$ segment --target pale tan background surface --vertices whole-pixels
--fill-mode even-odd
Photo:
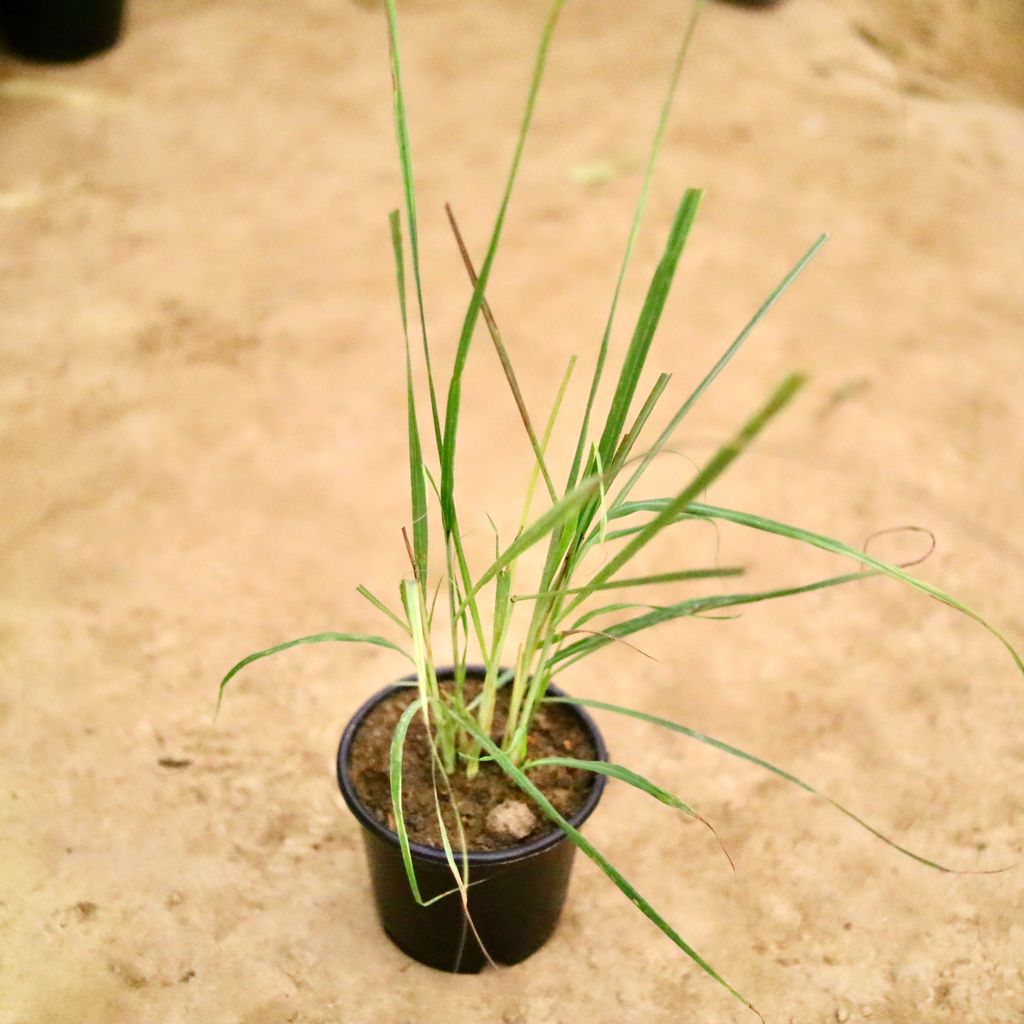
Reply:
[[[333,746],[351,710],[403,666],[378,650],[308,649],[252,669],[209,732],[215,680],[236,657],[277,640],[329,628],[381,629],[357,582],[391,594],[406,565],[398,529],[406,519],[400,350],[385,216],[398,200],[383,19],[375,3],[139,1],[125,44],[101,60],[61,71],[0,64],[0,287],[0,730],[0,1020],[5,1024],[380,1024],[744,1021],[755,1019],[699,973],[587,863],[579,864],[564,925],[547,949],[516,969],[455,980],[409,963],[383,939],[372,916],[358,836],[332,782]],[[699,462],[789,368],[812,374],[801,400],[710,496],[860,543],[874,530],[916,522],[935,530],[940,547],[919,572],[986,612],[1022,644],[1024,137],[1021,6],[1010,1],[791,0],[769,14],[713,5],[706,13],[670,129],[617,340],[622,341],[682,186],[709,191],[652,359],[681,398],[820,229],[835,237],[681,433],[678,448]],[[614,719],[605,725],[614,756],[676,789],[716,822],[738,863],[735,878],[703,831],[613,785],[588,834],[771,1021],[1019,1023],[1024,1013],[1024,874],[948,877],[914,865],[782,780],[638,724]],[[645,638],[654,661],[612,650],[563,680],[572,690],[672,716],[784,764],[921,851],[962,867],[998,866],[1024,857],[1024,691],[1009,657],[982,629],[922,596],[880,581],[749,610],[736,622],[692,621]],[[545,408],[568,354],[581,354],[575,410],[605,312],[639,175],[584,187],[569,172],[581,163],[642,158],[686,7],[672,0],[574,0],[565,12],[491,294],[533,406]],[[539,0],[408,0],[402,23],[422,212],[429,308],[440,365],[447,365],[466,289],[440,209],[451,198],[478,253],[496,200],[544,6]],[[460,479],[481,498],[463,514],[474,549],[491,546],[486,509],[508,530],[528,456],[485,338],[472,356]],[[749,564],[754,584],[801,582],[841,569],[835,559],[723,528],[720,560]],[[649,559],[660,566],[714,558],[714,535],[694,526]],[[679,486],[690,466],[670,458],[658,469],[661,487]],[[25,95],[24,78],[82,89],[50,97]],[[899,559],[921,550],[907,537],[873,549]]]

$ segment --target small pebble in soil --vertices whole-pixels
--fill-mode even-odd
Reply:
[[[533,831],[537,824],[537,818],[528,805],[521,801],[507,800],[492,809],[487,816],[486,827],[488,832],[497,839],[516,841],[523,839]]]

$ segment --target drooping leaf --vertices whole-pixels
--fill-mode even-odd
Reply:
[[[466,715],[459,715],[461,725],[481,746],[514,783],[530,798],[547,818],[556,824],[583,853],[594,861],[623,894],[702,970],[721,985],[738,1000],[761,1017],[753,1004],[719,974],[651,905],[608,859],[559,813],[543,793],[497,744],[481,731],[473,719]]]
[[[826,802],[876,837],[899,852],[924,865],[942,872],[957,874],[998,874],[1011,868],[1007,867],[991,870],[954,869],[922,856],[899,844],[841,804],[829,797],[798,777],[761,758],[681,724],[664,718],[602,701],[574,697],[547,697],[546,702],[563,703],[604,710],[650,723],[696,740],[742,760],[752,763],[793,784]]]
[[[514,596],[515,601],[531,600],[543,597],[574,595],[584,592],[588,594],[609,590],[709,578],[723,578],[743,575],[744,569],[740,567],[716,567],[711,568],[684,570],[638,577],[614,579],[594,586],[583,585],[544,593],[518,594]]]
[[[677,618],[690,617],[714,610],[768,601],[811,592],[865,579],[869,573],[857,572],[828,578],[801,585],[748,593],[709,595],[685,600],[668,605],[656,607],[642,615],[607,626],[601,635],[587,638],[563,648],[552,656],[552,664],[566,662],[563,668],[611,642]],[[570,630],[576,629],[594,615],[589,613],[573,624]],[[604,612],[616,610],[614,606],[609,606]]]
[[[1003,644],[1019,669],[1024,675],[1024,663],[1019,652],[999,630],[977,612],[942,590],[915,577],[898,567],[857,550],[833,538],[759,516],[735,510],[694,502],[686,510],[693,517],[732,522],[745,527],[781,536],[852,559],[878,572],[898,580],[973,619]]]
[[[408,652],[386,638],[369,634],[337,632],[325,632],[288,641],[249,655],[234,665],[223,678],[219,686],[215,717],[220,708],[226,686],[242,669],[256,661],[301,645],[331,642],[364,643],[394,650],[410,660],[413,660]]]
[[[534,768],[545,766],[558,766],[601,774],[625,783],[638,789],[662,803],[680,811],[704,825],[716,839],[732,869],[736,870],[732,859],[713,826],[691,806],[674,794],[652,782],[644,776],[622,765],[605,761],[553,756],[534,759],[529,761],[522,766],[525,773]]]

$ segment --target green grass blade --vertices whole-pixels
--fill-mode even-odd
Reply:
[[[649,512],[660,513],[674,500],[669,497],[662,497],[642,500],[613,503],[609,511],[609,521],[630,516],[638,512]],[[618,530],[609,530],[604,539],[607,542],[634,536],[642,530],[646,524],[641,523]],[[684,509],[677,513],[668,525],[688,520],[695,520],[699,518],[690,514]],[[583,543],[584,551],[598,542],[598,530],[592,530]]]
[[[595,506],[596,511],[599,515],[598,530],[600,539],[606,535],[608,526],[607,507],[608,503],[605,487],[603,481],[598,490]],[[593,450],[593,463],[595,472],[603,480],[606,473],[604,462],[596,446]]]
[[[651,183],[682,70],[704,1],[698,0],[694,5],[672,67],[656,130],[651,143],[640,191],[634,211],[626,244],[601,341],[575,452],[566,487],[567,491],[575,487],[587,445],[593,408],[601,380],[623,285],[647,202]]]
[[[549,534],[565,525],[575,511],[596,493],[602,482],[600,478],[591,477],[550,507],[539,517],[526,527],[483,574],[474,586],[473,591],[477,592],[491,580],[499,571]]]
[[[424,706],[420,698],[416,698],[405,709],[394,730],[389,751],[389,777],[391,801],[396,824],[395,832],[399,842],[403,864],[413,897],[418,905],[427,907],[450,895],[462,892],[458,885],[429,899],[423,899],[416,875],[411,853],[410,842],[404,816],[402,778],[403,754],[408,730],[414,717]]]
[[[654,608],[645,614],[606,627],[602,635],[587,638],[561,649],[551,658],[553,665],[569,659],[571,663],[611,642],[677,618],[694,616],[708,611],[762,602],[807,593],[864,579],[873,574],[858,572],[828,578],[797,586],[748,593],[708,595]],[[589,612],[573,624],[567,632],[571,632],[594,616],[595,612]],[[615,605],[598,611],[602,613],[615,610]]]
[[[439,456],[442,450],[442,434],[428,342],[420,265],[418,230],[413,169],[402,78],[395,0],[385,0],[393,94],[394,121],[409,232],[411,257],[423,347],[436,443]]]
[[[546,454],[552,433],[560,412],[566,391],[578,358],[573,354],[568,362],[555,396],[545,427],[541,442],[541,451]],[[535,463],[531,472],[519,524],[520,531],[524,528],[527,522],[532,504],[540,469],[539,463]]]
[[[605,874],[646,917],[699,967],[743,1004],[761,1016],[751,1003],[690,946],[618,870],[573,826],[565,819],[521,769],[516,766],[504,751],[479,729],[473,719],[465,715],[459,715],[463,728],[472,735],[486,752],[521,790],[532,800],[546,817],[557,825],[580,850],[598,865]]]
[[[553,33],[565,0],[555,0],[550,9],[547,20],[542,32],[512,161],[486,253],[464,318],[449,386],[444,423],[441,474],[442,516],[446,532],[453,530],[454,512],[454,469],[463,371],[499,244],[507,210],[531,123]]]
[[[805,544],[852,559],[878,572],[898,580],[971,618],[1002,643],[1013,659],[1018,669],[1024,674],[1024,662],[1016,649],[1002,633],[977,612],[945,592],[913,576],[896,566],[873,557],[827,536],[740,511],[693,502],[687,510],[690,515],[699,518],[732,522],[739,525],[799,541]]]
[[[591,593],[610,590],[699,579],[733,577],[741,575],[746,571],[740,567],[694,569],[613,580],[594,586],[571,587],[542,593],[516,594],[513,601],[519,601],[558,596],[567,596],[584,592]]]
[[[513,609],[510,592],[512,580],[512,570],[507,567],[497,573],[495,589],[492,644],[485,667],[484,683],[476,699],[467,706],[467,711],[478,705],[477,720],[483,730],[489,734],[492,728],[501,671],[502,654]],[[469,778],[477,776],[480,760],[480,748],[473,740],[466,754],[466,773]]]
[[[412,653],[411,658],[416,669],[416,676],[423,700],[428,706],[438,698],[438,685],[429,654],[427,631],[425,625],[422,589],[418,583],[406,579],[401,582],[400,587],[401,598],[412,637]]]
[[[692,807],[670,792],[657,785],[638,773],[622,765],[601,761],[552,756],[534,759],[523,764],[522,768],[524,772],[547,765],[564,767],[597,773],[621,781],[638,789],[664,804],[684,812],[693,817],[698,817],[697,813]]]
[[[511,571],[507,568],[500,571],[497,575],[493,629],[494,637],[491,651],[500,651],[501,643],[507,629],[511,615],[512,605],[510,592],[511,582]]]
[[[624,465],[645,425],[671,378],[671,373],[661,373],[630,428],[623,436],[615,456],[613,464],[618,468]]]
[[[394,643],[380,636],[360,633],[326,632],[297,638],[249,655],[238,662],[229,670],[220,682],[215,713],[215,717],[220,708],[226,686],[242,669],[256,661],[301,645],[331,642],[364,643],[391,649],[412,660],[408,652]]]
[[[640,512],[661,512],[673,499],[666,497],[617,503],[610,513],[610,519],[622,518]],[[681,515],[681,519],[686,515],[685,511]]]
[[[609,580],[645,545],[667,525],[738,457],[774,416],[786,406],[803,382],[802,376],[794,374],[787,377],[730,441],[719,449],[708,463],[666,508],[647,524],[592,577],[588,584],[595,587]],[[577,519],[565,517],[561,536],[553,539],[539,589],[540,593],[550,589],[558,563],[566,570],[557,577],[556,589],[571,576],[573,559],[572,546],[583,542]],[[537,639],[546,617],[559,622],[588,598],[589,592],[580,592],[564,608],[558,599],[536,602],[525,648],[531,658],[538,645]],[[509,710],[509,723],[515,723],[513,735],[524,736],[524,721],[516,717],[519,708],[515,701],[527,666],[520,666]],[[548,673],[538,672],[531,677],[527,715],[545,691]],[[545,651],[541,665],[546,664],[550,632],[544,642]],[[594,481],[593,476],[589,475],[573,494]]]
[[[457,607],[460,617],[468,610],[478,644],[481,657],[486,661],[488,657],[488,647],[477,600],[478,584],[474,586],[473,580],[456,519],[454,523],[455,528],[447,540],[456,556],[456,563],[461,581],[464,598],[457,604],[453,602],[451,607]]]
[[[613,480],[626,461],[644,426],[671,378],[671,374],[661,373],[630,428],[623,436],[611,466],[609,476]],[[608,531],[608,523],[614,503],[609,507],[602,489],[600,508],[602,515],[598,530],[584,541],[579,540],[586,532],[598,508],[593,502],[581,513],[577,526],[577,542],[572,553],[569,569],[570,575],[590,545],[607,539]],[[596,457],[591,460],[593,465],[599,465],[599,461]]]
[[[922,856],[899,844],[841,804],[818,790],[803,780],[763,759],[717,739],[673,721],[628,708],[597,700],[573,697],[547,697],[546,701],[553,703],[565,703],[607,711],[644,721],[683,735],[735,757],[756,765],[785,780],[826,802],[861,827],[897,851],[923,865],[945,873],[960,874],[984,874],[999,873],[1007,868],[978,871],[952,868]]]
[[[406,289],[404,252],[402,239],[400,215],[397,209],[389,213],[389,225],[396,270],[397,288],[403,332],[406,339],[406,348],[408,352],[408,319]]]
[[[816,255],[827,240],[827,235],[823,234],[814,243],[762,304],[750,320],[693,392],[681,406],[646,454],[632,474],[616,499],[615,505],[621,503],[644,473],[652,460],[665,446],[686,415],[735,355],[761,320],[776,303]]]
[[[648,603],[618,602],[589,609],[577,619],[560,635],[563,639],[581,631],[583,626],[588,622],[598,617],[623,611],[630,611],[641,609],[648,611],[660,611],[662,607]],[[619,638],[616,634],[606,631],[597,631],[611,641]]]
[[[619,446],[624,425],[671,287],[682,252],[696,216],[702,193],[695,189],[687,189],[676,211],[661,259],[654,273],[617,382],[598,448],[602,460],[606,465],[611,463]]]
[[[732,439],[718,450],[707,464],[678,495],[607,562],[592,578],[590,584],[596,586],[608,581],[644,546],[668,525],[745,450],[761,431],[791,400],[804,381],[802,376],[794,374],[787,377],[766,402],[743,426]],[[563,614],[567,614],[586,599],[586,593],[581,593],[567,605]]]
[[[370,591],[365,586],[360,584],[356,588],[358,593],[389,618],[406,633],[411,635],[411,630],[408,624],[403,620],[379,598]]]
[[[446,773],[442,771],[441,776],[450,801],[458,834],[459,847],[461,854],[461,870],[456,860],[445,822],[436,780],[439,761],[436,749],[432,749],[432,778],[435,812],[447,865],[454,878],[462,907],[463,919],[462,931],[453,969],[457,971],[461,963],[468,931],[472,933],[484,957],[493,969],[499,966],[492,958],[483,941],[469,911],[468,901],[469,873],[465,835],[461,815],[451,786]]]
[[[455,737],[450,717],[446,714],[432,657],[429,634],[424,615],[424,600],[422,588],[416,581],[402,580],[401,593],[403,605],[412,634],[413,659],[416,669],[416,680],[421,701],[432,716],[432,729],[428,722],[427,736],[433,754],[440,747],[442,760],[447,772],[453,770],[457,761],[455,746]],[[456,673],[459,666],[456,660]]]
[[[416,409],[405,297],[404,257],[399,216],[396,210],[390,216],[391,233],[402,318],[406,368],[407,402],[407,424],[414,562],[415,573],[422,587],[426,587],[429,535],[426,496],[426,484]]]
[[[563,757],[548,757],[531,760],[522,766],[524,771],[528,772],[533,768],[546,765],[567,767],[600,774],[623,782],[638,789],[662,803],[680,811],[704,825],[716,839],[731,868],[735,871],[735,865],[729,853],[713,825],[692,807],[677,796],[636,772],[624,766],[596,760],[585,760]]]
[[[390,748],[389,769],[390,794],[395,823],[395,831],[398,838],[403,864],[413,897],[420,906],[426,905],[421,894],[411,854],[408,832],[404,817],[403,790],[403,755],[407,733],[415,714],[426,708],[422,698],[417,698],[409,704],[400,717],[393,733]]]

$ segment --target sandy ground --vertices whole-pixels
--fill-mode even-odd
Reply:
[[[240,655],[278,640],[330,628],[384,629],[355,584],[391,594],[406,567],[399,529],[406,517],[402,378],[385,214],[399,202],[382,15],[369,0],[139,0],[125,44],[97,61],[57,70],[0,62],[0,481],[0,1023],[5,1024],[381,1024],[750,1021],[756,1019],[696,970],[587,863],[578,864],[568,915],[551,945],[521,967],[457,980],[407,962],[377,931],[358,837],[332,782],[333,746],[351,710],[404,666],[380,650],[305,649],[252,669],[209,729],[216,679]],[[677,447],[699,462],[791,368],[812,375],[806,393],[710,497],[861,543],[875,529],[919,523],[938,534],[938,551],[917,571],[977,607],[1024,645],[1022,253],[1024,222],[1024,19],[1010,0],[790,0],[769,13],[715,5],[706,12],[674,115],[624,306],[632,314],[682,187],[709,189],[652,361],[680,399],[821,229],[834,238],[683,429]],[[904,859],[819,802],[753,767],[626,720],[604,720],[614,757],[675,788],[716,823],[738,864],[735,878],[704,831],[613,785],[588,832],[697,948],[777,1024],[842,1021],[1008,1024],[1024,1019],[1024,873],[945,876]],[[571,690],[674,717],[785,765],[921,852],[968,869],[1024,859],[1023,681],[1003,649],[973,622],[892,583],[874,582],[750,610],[735,622],[694,621],[646,637],[647,658],[615,649],[562,680]],[[543,409],[571,352],[590,369],[666,73],[686,13],[675,0],[575,0],[566,8],[491,294],[531,404]],[[440,365],[446,364],[467,292],[440,206],[451,198],[478,253],[494,208],[544,7],[539,0],[407,0],[402,23],[422,212],[429,314]],[[484,338],[471,361],[460,469],[471,547],[487,554],[487,510],[508,529],[529,455]],[[840,569],[832,558],[723,528],[719,558],[750,565],[753,583],[802,582]],[[714,558],[712,532],[693,527],[650,557],[652,566]],[[921,539],[903,535],[872,547],[896,559],[916,556]],[[573,171],[601,161],[623,173],[583,185]],[[659,467],[660,486],[680,485],[690,465],[678,458]],[[579,410],[585,370],[568,405]]]

